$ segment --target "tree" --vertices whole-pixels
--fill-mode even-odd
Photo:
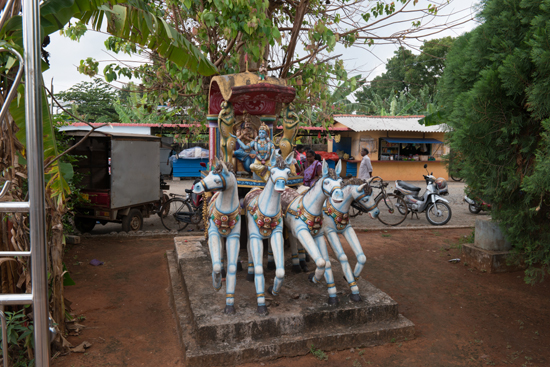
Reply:
[[[447,0],[421,7],[416,0],[380,1],[359,0],[352,2],[345,0],[326,1],[316,0],[293,0],[213,1],[183,0],[166,2],[149,2],[150,7],[176,29],[183,38],[200,47],[206,58],[217,67],[221,75],[245,71],[245,55],[248,55],[249,65],[248,70],[255,72],[262,60],[266,62],[269,72],[274,76],[288,78],[290,85],[296,87],[298,109],[305,110],[307,105],[317,108],[328,101],[332,89],[345,83],[354,90],[357,85],[348,76],[339,55],[333,56],[332,52],[338,43],[348,47],[361,47],[390,42],[405,44],[411,39],[419,39],[442,31],[448,26],[437,29],[429,25],[420,24],[420,18],[428,23],[430,19],[444,17],[449,5]],[[194,72],[180,69],[159,55],[116,38],[110,38],[105,45],[115,53],[147,53],[151,63],[134,69],[116,63],[109,65],[102,71],[109,82],[123,75],[141,78],[148,91],[155,91],[160,105],[170,101],[172,106],[191,105],[187,112],[194,119],[203,121],[206,112],[209,77],[201,77]],[[395,30],[396,18],[399,14],[405,15],[408,26]],[[65,31],[67,35],[81,34],[82,27],[76,24]],[[467,21],[466,17],[452,22],[448,27]]]
[[[450,139],[451,147],[461,153],[461,173],[470,187],[480,193],[485,200],[493,204],[492,217],[498,223],[517,253],[522,256],[528,266],[526,273],[526,282],[541,279],[550,268],[550,141],[550,66],[548,62],[550,55],[550,9],[548,1],[508,0],[487,0],[480,15],[481,25],[471,32],[457,39],[447,57],[447,62],[439,88],[445,109],[443,116],[453,129]]]
[[[110,30],[115,35],[147,47],[177,64],[181,68],[187,68],[203,75],[213,75],[217,68],[207,60],[195,46],[178,36],[171,26],[149,12],[141,1],[133,1],[125,6],[120,5],[121,0],[46,0],[41,3],[40,16],[43,46],[47,43],[48,35],[63,28],[72,17],[77,17],[85,24],[91,24],[92,28],[99,30],[104,21],[108,21]],[[59,153],[53,125],[50,116],[45,91],[42,95],[43,142],[45,165],[47,217],[46,221],[48,252],[48,277],[50,313],[60,331],[52,342],[55,348],[67,349],[60,341],[65,333],[64,283],[63,254],[64,247],[62,217],[66,210],[66,201],[71,192],[69,183],[73,175],[72,165],[65,160],[65,153]],[[0,70],[4,77],[0,79],[0,92],[2,104],[9,104],[9,111],[0,123],[1,134],[0,155],[0,185],[7,179],[11,182],[10,194],[6,198],[15,201],[24,201],[27,186],[26,177],[26,138],[24,107],[24,85],[13,85],[19,62],[11,52],[0,55]],[[0,23],[0,43],[2,47],[24,55],[22,44],[23,35],[21,11],[21,1],[2,2],[2,15]],[[4,251],[29,250],[28,234],[30,229],[27,216],[19,213],[11,214],[0,213],[0,246]],[[30,287],[28,259],[24,257],[7,260],[1,272],[3,289],[7,293],[26,292]],[[17,88],[17,98],[7,102],[8,93],[12,87]],[[43,51],[43,70],[47,68],[47,52]],[[8,220],[13,228],[8,232]],[[84,63],[80,66],[85,70],[88,65]],[[93,74],[93,70],[88,68],[88,73]],[[27,314],[33,309],[25,309]],[[21,284],[18,279],[26,280]]]
[[[358,103],[366,103],[367,101],[375,99],[374,95],[381,96],[399,95],[402,91],[408,94],[413,98],[419,98],[426,99],[426,87],[429,96],[433,98],[436,92],[436,85],[443,72],[446,56],[452,44],[454,39],[450,37],[430,40],[425,41],[420,48],[420,54],[416,55],[410,50],[401,47],[393,53],[396,55],[389,59],[386,65],[386,72],[381,75],[376,77],[369,83],[364,85],[362,90],[356,92],[355,96]]]
[[[76,84],[67,90],[54,95],[59,100],[65,102],[65,107],[73,107],[74,114],[77,114],[82,119],[89,122],[119,122],[119,117],[114,104],[119,98],[121,94],[108,84],[106,84],[96,79],[91,82],[83,82]]]

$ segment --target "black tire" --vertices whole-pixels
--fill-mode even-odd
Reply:
[[[474,204],[469,204],[469,211],[473,214],[477,214],[481,211],[481,207],[478,206]]]
[[[452,174],[450,175],[452,180],[457,182],[461,182],[463,179],[457,176],[456,172],[455,174]]]
[[[157,215],[161,218],[167,214],[163,212],[162,209],[165,203],[169,200],[169,196],[167,194],[163,194],[163,196],[161,200],[159,211],[158,210]]]
[[[96,224],[96,220],[92,218],[76,217],[75,216],[74,221],[76,229],[82,233],[88,233],[92,231]]]
[[[429,223],[433,225],[443,225],[449,222],[452,216],[452,212],[450,207],[447,203],[443,202],[438,202],[434,204],[429,204],[426,210],[426,217]],[[438,217],[435,211],[437,207],[441,212],[441,216]],[[441,221],[437,220],[441,217]]]
[[[408,212],[403,213],[397,208],[402,207],[406,207],[405,201],[400,197],[396,195],[392,194],[387,194],[385,199],[382,195],[378,200],[376,204],[380,212],[378,218],[383,224],[391,226],[395,226],[400,224],[406,219]]]
[[[180,231],[186,228],[188,224],[178,219],[177,214],[180,212],[191,212],[193,211],[191,207],[187,202],[180,198],[172,198],[164,204],[161,210],[164,216],[161,216],[161,220],[164,227],[170,231],[175,230]]]
[[[140,210],[134,208],[130,210],[128,214],[122,218],[122,230],[125,232],[136,232],[142,229],[143,225],[143,218],[142,214]]]

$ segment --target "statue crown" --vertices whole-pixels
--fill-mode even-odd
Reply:
[[[269,129],[267,125],[263,122],[262,121],[261,127],[260,125],[259,130],[266,130],[264,131],[269,132]]]

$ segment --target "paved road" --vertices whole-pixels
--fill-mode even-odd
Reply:
[[[428,222],[424,213],[419,214],[418,218],[408,215],[406,220],[398,226],[394,227],[389,227],[383,224],[377,219],[373,220],[367,215],[361,215],[352,219],[353,226],[357,229],[365,229],[369,230],[384,229],[409,229],[426,227],[435,229],[440,228],[474,227],[476,218],[488,218],[485,212],[476,215],[469,212],[468,207],[463,201],[465,183],[451,181],[449,183],[449,191],[450,195],[445,197],[451,203],[452,216],[451,220],[445,226],[433,226]],[[121,225],[117,223],[111,223],[104,225],[97,224],[91,234],[92,235],[114,234],[122,231]],[[158,216],[154,215],[149,218],[144,219],[143,231],[161,232],[166,230],[163,226]],[[184,189],[192,187],[192,180],[176,180],[167,180],[167,182],[170,186],[169,192],[173,193],[184,194]],[[425,186],[425,181],[410,182],[424,190]],[[387,190],[388,193],[394,192],[395,182],[391,182]],[[193,232],[197,230],[194,225],[189,225],[185,231]]]

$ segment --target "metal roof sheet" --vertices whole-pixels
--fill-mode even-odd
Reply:
[[[351,115],[334,115],[333,117],[335,121],[340,123],[357,132],[372,131],[400,131],[423,132],[444,132],[449,130],[449,128],[446,124],[431,126],[427,126],[421,125],[418,121],[425,116],[373,116]]]

